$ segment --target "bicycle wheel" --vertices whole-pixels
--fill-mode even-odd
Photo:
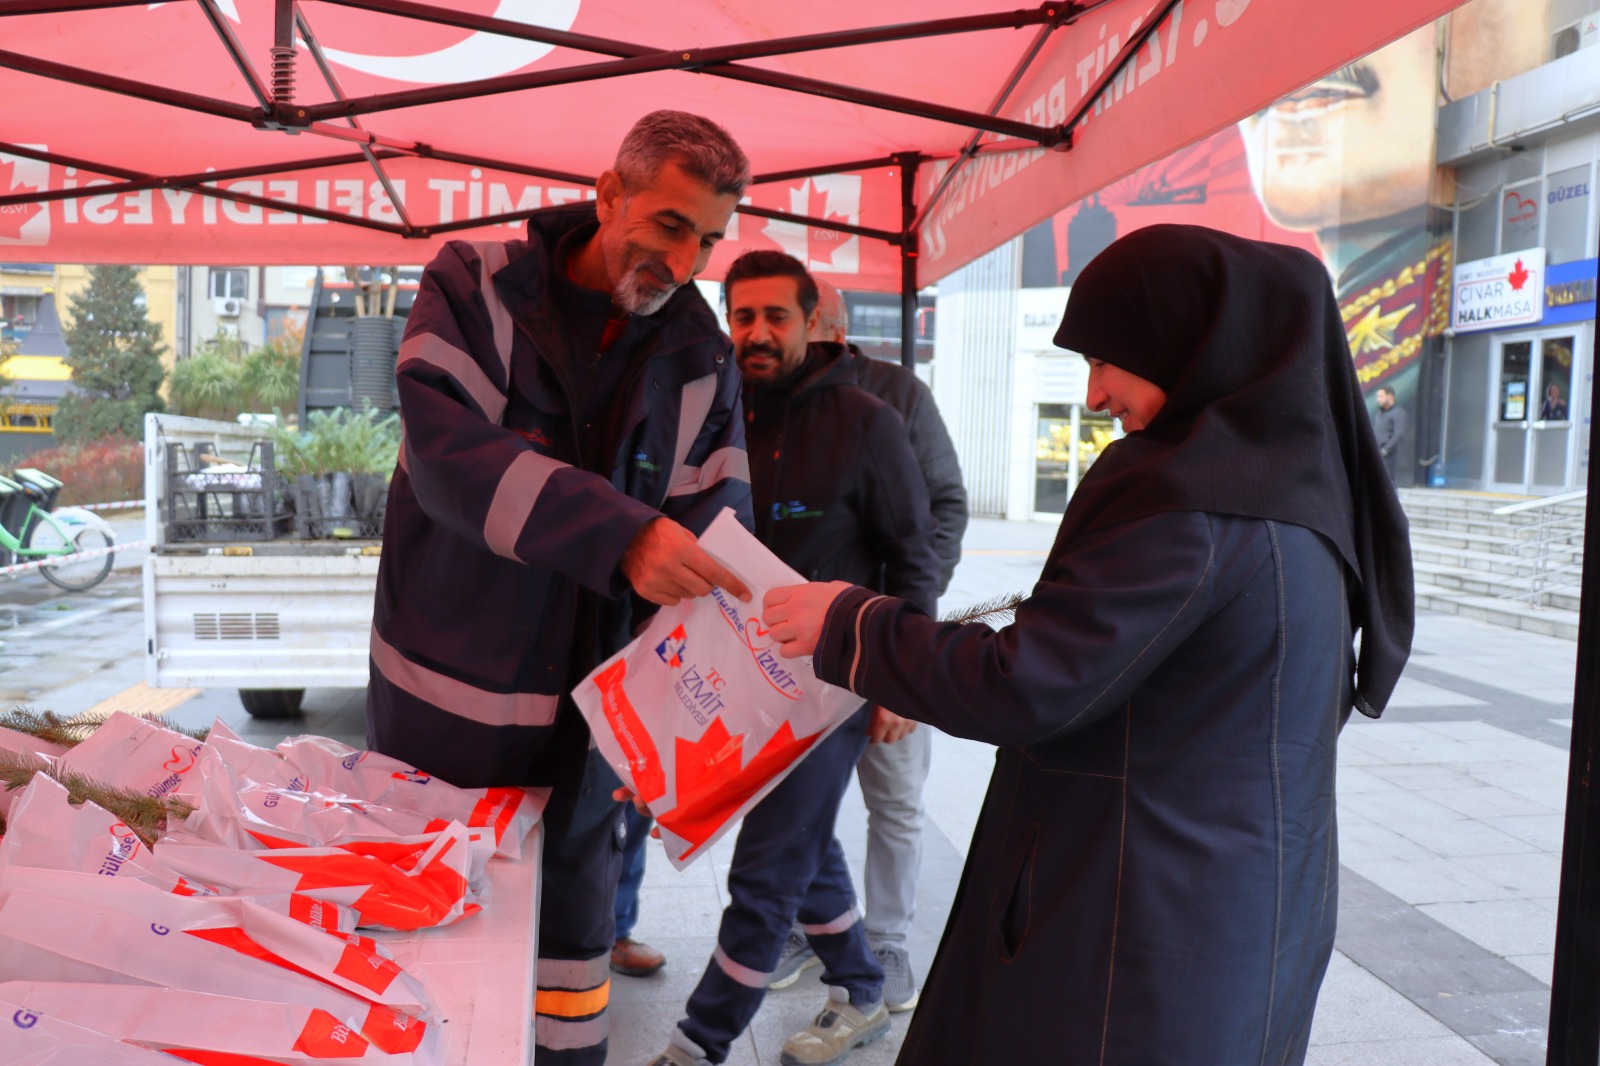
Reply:
[[[64,589],[71,591],[84,591],[93,587],[106,577],[112,567],[114,556],[110,551],[102,555],[59,561],[45,561],[39,570],[47,580]],[[97,527],[84,525],[74,530],[67,526],[74,551],[82,552],[113,547],[113,537]],[[35,522],[29,533],[27,547],[35,550],[58,551],[66,547],[60,534],[50,523],[41,520]]]

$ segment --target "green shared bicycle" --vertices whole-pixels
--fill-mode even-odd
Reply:
[[[39,561],[39,570],[47,580],[68,591],[86,591],[101,582],[112,569],[114,536],[108,524],[90,511],[74,507],[51,509],[63,483],[39,470],[20,468],[10,477],[0,476],[0,565]]]

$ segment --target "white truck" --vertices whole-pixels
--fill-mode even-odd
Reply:
[[[151,688],[236,687],[246,710],[255,717],[275,718],[296,715],[307,687],[365,687],[380,543],[374,539],[296,539],[273,494],[270,449],[262,450],[260,427],[150,413],[145,420],[145,522],[151,550],[143,571],[146,680]]]

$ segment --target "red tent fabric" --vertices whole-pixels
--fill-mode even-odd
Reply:
[[[670,4],[589,0],[470,0],[436,8],[399,0],[177,0],[7,0],[0,20],[0,257],[29,261],[228,263],[425,262],[444,239],[512,236],[518,213],[584,195],[635,118],[658,106],[687,109],[721,121],[747,150],[760,179],[709,275],[750,245],[778,245],[846,288],[900,290],[904,249],[915,256],[917,284],[930,283],[1099,187],[1204,136],[1452,8],[1458,0],[1095,0],[1006,11],[971,0],[775,3],[759,0],[677,0]],[[274,70],[273,43],[294,40],[293,63]]]

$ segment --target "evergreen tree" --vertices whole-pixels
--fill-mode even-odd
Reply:
[[[110,265],[90,267],[88,287],[70,301],[72,324],[63,335],[69,352],[65,358],[77,391],[62,398],[54,419],[55,434],[64,443],[80,442],[117,434],[137,439],[143,435],[143,414],[165,410],[159,391],[164,375],[161,325],[147,318],[144,297],[135,266]]]

